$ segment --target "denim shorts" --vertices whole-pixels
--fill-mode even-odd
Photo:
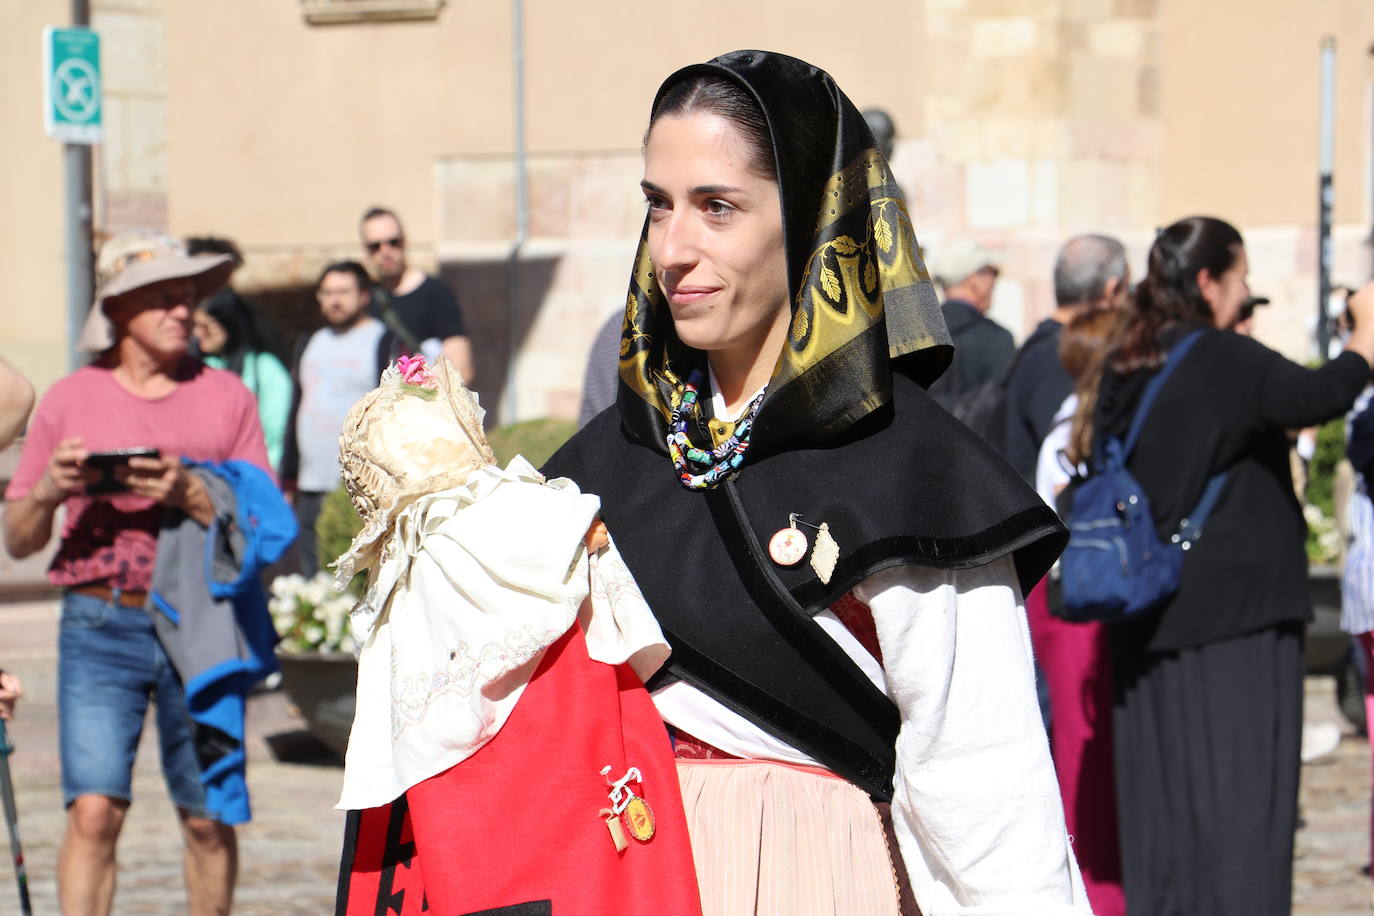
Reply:
[[[155,706],[163,774],[173,804],[194,816],[207,817],[205,792],[200,780],[192,729],[181,682],[156,636],[151,616],[141,607],[129,607],[69,591],[63,596],[59,640],[58,691],[59,732],[64,800],[69,807],[80,794],[97,794],[131,802],[132,774],[136,753],[150,700]]]

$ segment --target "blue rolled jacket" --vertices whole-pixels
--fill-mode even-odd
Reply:
[[[222,463],[186,463],[189,470],[205,483],[215,514],[207,530],[180,510],[167,511],[158,539],[157,556],[148,607],[159,639],[182,680],[193,728],[195,749],[210,816],[223,824],[240,824],[252,819],[247,788],[244,718],[246,697],[252,685],[278,669],[274,649],[277,639],[259,574],[282,556],[298,534],[294,514],[269,474],[249,462],[233,461]]]

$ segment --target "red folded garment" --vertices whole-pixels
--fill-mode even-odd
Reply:
[[[549,648],[503,729],[471,758],[413,787],[392,805],[349,813],[337,908],[338,916],[475,916],[609,916],[652,913],[667,916],[700,916],[701,907],[669,736],[647,692],[627,664],[614,667],[589,659],[581,626],[575,626]],[[635,767],[643,779],[628,786],[652,808],[654,827],[650,840],[636,840],[628,822],[620,824],[627,846],[619,852],[602,810],[611,808],[610,790],[600,770],[608,765],[613,780]]]

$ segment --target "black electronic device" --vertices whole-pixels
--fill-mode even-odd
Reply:
[[[160,458],[159,449],[148,447],[127,448],[93,452],[88,454],[84,462],[87,466],[101,471],[102,478],[86,486],[86,495],[98,495],[127,491],[127,486],[116,478],[115,469],[121,466],[127,466],[131,458]]]

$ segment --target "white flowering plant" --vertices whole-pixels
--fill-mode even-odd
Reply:
[[[1325,514],[1319,506],[1309,503],[1302,508],[1307,525],[1306,545],[1309,563],[1319,565],[1336,565],[1339,561],[1342,547],[1341,536],[1336,521]]]
[[[276,629],[281,639],[279,649],[290,652],[311,653],[352,652],[354,647],[350,625],[350,613],[358,599],[350,592],[335,591],[333,574],[321,570],[310,580],[298,574],[278,576],[271,582],[269,608]]]

